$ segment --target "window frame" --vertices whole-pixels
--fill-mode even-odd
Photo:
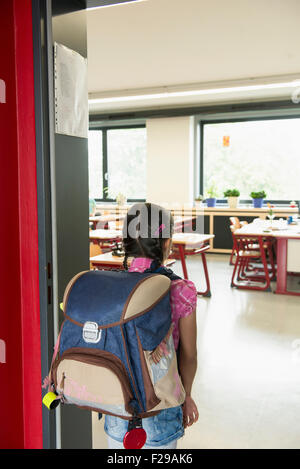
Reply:
[[[200,151],[199,172],[199,193],[204,195],[204,172],[205,168],[204,155],[204,127],[206,124],[227,123],[241,122],[256,121],[277,120],[290,119],[300,118],[300,115],[287,115],[265,116],[242,117],[224,118],[224,117],[209,119],[199,119],[198,123],[199,129],[200,139],[200,143],[199,147]],[[265,199],[265,203],[269,203],[273,205],[282,206],[289,206],[292,199],[286,200]],[[227,198],[218,198],[216,203],[220,206],[227,204]],[[252,199],[240,199],[240,204],[252,204]]]
[[[107,135],[107,131],[112,130],[121,130],[142,128],[146,128],[146,124],[131,124],[127,125],[109,125],[111,126],[96,125],[89,127],[89,131],[102,131],[102,198],[95,198],[94,200],[97,202],[108,202],[112,203],[116,202],[114,198],[109,198],[104,190],[107,184],[106,175],[108,171],[108,154]],[[132,199],[130,198],[126,200],[129,202],[144,202],[147,200],[144,198]]]

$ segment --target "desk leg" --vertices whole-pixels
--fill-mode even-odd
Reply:
[[[263,240],[261,236],[259,236],[259,243],[261,255],[262,262],[263,264],[266,281],[266,286],[262,290],[271,291],[270,283],[270,279],[268,267],[265,250],[263,244]]]
[[[197,290],[197,295],[206,296],[204,297],[209,297],[211,296],[210,285],[209,276],[208,272],[206,259],[205,252],[202,252],[201,254],[204,271],[206,283],[206,290],[202,292],[198,291]],[[188,275],[185,258],[185,250],[183,245],[178,245],[179,253],[183,271],[184,279],[188,279]]]
[[[280,294],[284,294],[288,291],[286,291],[287,281],[287,239],[281,238],[283,239],[279,238],[277,240],[277,284],[276,288],[275,293]]]
[[[205,291],[203,292],[198,291],[197,294],[205,297],[211,297],[210,284],[208,271],[207,266],[206,257],[205,252],[203,252],[201,253],[203,266],[205,275],[206,285],[207,287]]]
[[[188,275],[187,270],[185,259],[185,253],[184,246],[179,244],[178,247],[180,258],[182,266],[183,273],[184,279],[188,279]]]

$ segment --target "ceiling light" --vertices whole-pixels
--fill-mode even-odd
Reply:
[[[155,93],[115,96],[108,97],[94,98],[89,99],[89,104],[116,102],[147,100],[174,97],[181,97],[205,95],[217,94],[232,93],[248,91],[252,91],[272,89],[281,88],[288,88],[292,87],[299,86],[299,82],[293,81],[292,82],[274,83],[264,84],[248,85],[231,87],[227,87],[207,89],[174,91],[164,91]]]
[[[117,6],[124,5],[126,5],[130,3],[138,3],[143,2],[148,0],[127,0],[122,2],[117,3],[113,3],[105,5],[101,5],[93,7],[88,7],[86,8],[88,11],[97,10],[101,8],[105,8]]]

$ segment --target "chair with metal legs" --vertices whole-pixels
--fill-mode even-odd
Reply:
[[[240,221],[238,217],[230,217],[230,229],[233,234],[234,232],[234,231],[240,228],[248,223],[247,221]],[[234,264],[233,260],[235,255],[237,246],[236,247],[235,239],[236,238],[232,237],[233,241],[233,245],[231,254],[229,262],[230,265],[234,265]]]
[[[271,278],[269,272],[269,267],[267,262],[266,249],[264,244],[265,240],[261,237],[247,236],[247,240],[244,235],[237,235],[233,233],[236,245],[236,258],[231,280],[231,286],[240,289],[254,290],[267,291],[271,291],[270,284]],[[261,262],[263,266],[261,273],[258,271],[249,270],[249,266],[255,262]],[[250,247],[255,245],[259,247],[257,250]]]

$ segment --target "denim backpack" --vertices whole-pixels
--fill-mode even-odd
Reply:
[[[54,404],[62,402],[101,413],[113,415],[128,420],[153,416],[163,409],[179,406],[184,402],[185,392],[178,371],[176,354],[173,342],[170,297],[170,289],[171,281],[179,278],[170,269],[159,267],[153,262],[150,268],[143,272],[91,270],[79,273],[70,281],[66,288],[63,301],[64,321],[62,325],[53,356],[50,372],[46,384],[49,392],[55,394]]]

